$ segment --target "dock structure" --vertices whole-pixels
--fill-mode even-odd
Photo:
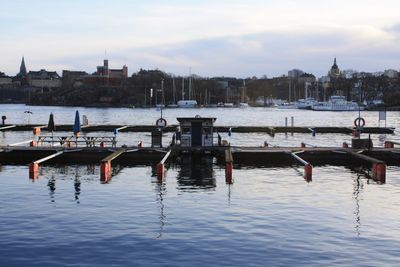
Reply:
[[[331,127],[295,126],[284,127],[286,126],[214,126],[214,130],[221,133],[230,131],[237,133],[265,133],[272,136],[278,133],[297,133],[312,134],[327,133],[348,134],[352,134],[356,128],[352,127]],[[152,132],[156,126],[152,125],[113,125],[87,125],[82,127],[81,132],[98,132],[100,131],[105,132],[123,132]],[[47,131],[47,125],[25,124],[17,124],[15,125],[7,125],[0,128],[1,131],[36,131],[33,129],[38,129],[43,131]],[[396,128],[384,127],[364,127],[360,131],[361,133],[382,134],[393,134],[395,129]],[[73,125],[66,124],[57,125],[56,132],[72,132]],[[163,128],[163,132],[175,132],[178,126],[176,123]]]
[[[234,165],[239,167],[244,166],[292,166],[300,163],[304,168],[304,177],[306,181],[312,181],[312,166],[334,165],[352,166],[356,165],[365,166],[371,169],[374,180],[382,183],[386,183],[386,165],[400,166],[400,148],[375,148],[368,150],[363,150],[350,148],[322,147],[245,147],[233,147],[218,146],[206,148],[185,148],[184,150],[180,147],[158,148],[122,147],[111,150],[107,148],[82,148],[78,149],[72,148],[33,147],[23,146],[8,146],[0,148],[0,161],[4,164],[29,164],[30,177],[36,178],[39,170],[39,164],[49,163],[78,164],[100,164],[101,174],[101,181],[106,182],[111,178],[111,161],[124,165],[157,165],[157,177],[162,180],[164,173],[164,165],[167,159],[172,160],[178,155],[182,157],[188,154],[208,154],[224,160],[226,179],[228,184],[233,182],[232,175]]]
[[[116,135],[107,137],[72,137],[55,137],[39,136],[37,141],[29,140],[0,147],[0,163],[5,164],[29,164],[29,172],[31,177],[37,177],[39,165],[43,163],[84,164],[100,164],[100,180],[105,183],[111,180],[111,163],[126,165],[146,165],[157,166],[157,176],[160,181],[164,178],[166,161],[189,155],[210,155],[216,157],[219,163],[224,165],[227,184],[233,184],[233,168],[244,166],[295,166],[299,164],[304,166],[304,177],[307,182],[312,182],[312,171],[314,166],[325,165],[359,165],[369,167],[373,174],[372,178],[380,183],[386,183],[386,165],[400,165],[400,148],[395,148],[394,144],[400,144],[393,141],[387,142],[383,148],[372,147],[371,139],[353,139],[350,148],[347,143],[343,143],[343,147],[320,147],[312,146],[303,142],[297,147],[285,147],[269,146],[267,142],[261,147],[231,146],[226,140],[222,140],[218,132],[228,131],[243,132],[252,131],[265,132],[272,135],[279,132],[295,131],[314,134],[318,132],[323,133],[333,132],[350,134],[355,129],[343,127],[234,127],[230,129],[214,126],[215,118],[202,118],[197,116],[193,118],[178,118],[179,126],[171,126],[155,131],[155,126],[132,126],[124,125],[88,126],[82,129],[89,131],[94,129],[104,131],[113,130],[116,134],[120,131],[152,131],[152,147],[143,147],[143,143],[139,142],[136,146],[117,146]],[[162,132],[174,130],[171,146],[163,147],[161,142]],[[363,128],[367,132],[393,132],[395,128]],[[18,125],[5,130],[26,129],[37,126],[22,127]],[[58,125],[57,130],[71,130],[71,124],[64,129]],[[213,136],[216,131],[218,136],[218,142],[214,142]],[[158,132],[157,139],[153,133]]]

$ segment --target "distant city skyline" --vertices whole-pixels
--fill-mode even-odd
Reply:
[[[2,2],[2,14],[0,18],[0,29],[3,36],[0,45],[0,71],[12,76],[19,72],[22,55],[28,70],[46,69],[51,71],[74,70],[92,73],[102,64],[104,58],[109,58],[110,68],[120,68],[124,65],[129,66],[129,75],[141,69],[158,69],[180,75],[188,75],[190,66],[193,73],[203,76],[231,76],[240,77],[263,76],[274,77],[282,75],[295,68],[319,76],[326,75],[336,57],[340,68],[371,72],[400,68],[400,50],[398,46],[400,39],[400,2],[391,0],[337,1],[294,0],[272,1],[250,0],[245,2],[236,0],[202,1],[173,0],[169,1],[139,1],[117,0],[112,2],[103,0],[69,1],[57,1],[41,0],[37,1],[18,0]]]

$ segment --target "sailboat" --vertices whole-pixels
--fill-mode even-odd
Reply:
[[[168,105],[167,107],[170,108],[175,108],[179,107],[176,103],[176,91],[175,82],[174,78],[172,78],[173,88],[173,103]]]
[[[192,99],[192,78],[190,73],[189,80],[189,99],[187,100],[184,99],[184,79],[183,77],[182,84],[182,100],[178,101],[177,104],[180,108],[193,108],[197,106],[197,101]]]
[[[245,108],[249,106],[247,102],[247,90],[245,80],[243,80],[243,87],[241,89],[241,101],[239,103],[239,107],[241,108]]]

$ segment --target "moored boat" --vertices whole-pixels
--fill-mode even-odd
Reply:
[[[356,102],[347,101],[344,96],[334,95],[335,96],[331,96],[329,101],[325,102],[319,102],[319,103],[312,106],[312,110],[319,111],[354,111],[363,110],[364,108],[356,103]]]

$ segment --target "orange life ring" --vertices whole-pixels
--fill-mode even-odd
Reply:
[[[355,119],[354,122],[354,126],[357,127],[364,127],[365,125],[365,119],[361,117],[359,117]]]

